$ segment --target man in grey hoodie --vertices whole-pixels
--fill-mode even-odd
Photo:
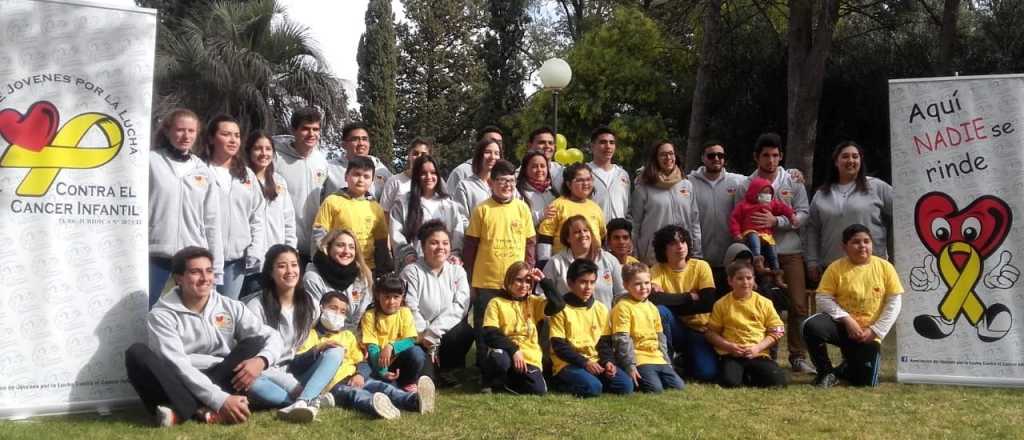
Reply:
[[[294,111],[291,120],[292,136],[274,136],[276,154],[274,162],[275,170],[284,177],[288,192],[293,202],[296,221],[297,248],[300,252],[303,266],[311,260],[308,250],[314,248],[311,242],[312,224],[321,203],[321,195],[328,173],[328,164],[326,156],[319,148],[321,121],[321,114],[314,108],[305,108]]]
[[[689,174],[699,214],[701,249],[704,260],[712,266],[715,282],[721,295],[729,290],[725,275],[725,254],[727,249],[733,242],[727,223],[736,201],[737,190],[747,178],[740,174],[730,172],[725,168],[726,160],[725,146],[722,142],[711,140],[704,144],[702,155],[703,165]]]
[[[347,186],[345,178],[349,160],[355,157],[365,157],[371,160],[374,165],[374,179],[367,194],[371,198],[379,202],[386,182],[392,175],[387,165],[378,158],[370,154],[371,143],[369,135],[369,129],[363,122],[352,122],[344,126],[342,130],[344,152],[340,157],[328,163],[328,177],[323,189],[321,200],[326,199],[328,195],[334,194]]]
[[[208,423],[244,423],[251,414],[246,394],[254,380],[276,360],[275,356],[282,351],[280,336],[240,302],[213,293],[213,256],[207,249],[187,246],[172,257],[172,275],[178,287],[162,297],[149,313],[146,321],[148,342],[133,344],[125,354],[126,371],[129,379],[149,412],[155,416],[158,426],[170,426],[192,418]]]

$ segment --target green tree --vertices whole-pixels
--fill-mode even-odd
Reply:
[[[345,117],[346,97],[338,79],[329,72],[306,28],[279,16],[284,10],[273,0],[255,0],[244,3],[216,2],[206,8],[199,8],[193,15],[173,22],[174,32],[164,27],[157,45],[157,115],[172,107],[188,107],[203,116],[225,113],[238,117],[245,130],[256,128],[283,129],[292,108],[309,105],[317,107],[323,112],[325,128],[335,125]]]
[[[357,59],[359,67],[357,96],[363,120],[369,128],[373,153],[389,165],[393,159],[397,105],[396,84],[398,58],[394,20],[390,0],[370,0],[365,16],[366,29],[359,41]]]
[[[523,47],[526,30],[530,20],[527,9],[528,0],[488,0],[489,12],[488,26],[483,44],[482,56],[486,67],[485,74],[487,87],[484,92],[483,102],[487,104],[483,106],[478,114],[477,126],[498,123],[521,108],[525,101],[524,87],[527,77]]]
[[[560,95],[558,132],[566,136],[570,145],[588,151],[589,133],[599,125],[610,125],[618,134],[617,161],[631,168],[639,152],[645,150],[654,140],[678,135],[688,113],[687,97],[693,77],[685,71],[690,56],[686,49],[671,44],[654,21],[637,8],[617,8],[610,20],[586,32],[565,57],[573,71],[573,81]],[[551,93],[542,91],[534,95],[527,108],[516,119],[514,138],[522,143],[530,131],[538,126],[551,124]]]
[[[401,159],[409,143],[417,136],[434,138],[436,155],[444,168],[450,169],[467,158],[472,144],[471,136],[481,105],[485,80],[477,42],[484,26],[482,3],[478,0],[403,0],[406,20],[397,27],[400,52],[400,59],[397,83],[398,108],[396,130],[397,137],[396,156]]]

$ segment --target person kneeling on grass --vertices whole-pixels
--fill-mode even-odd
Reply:
[[[840,377],[855,386],[877,386],[881,342],[897,319],[901,308],[901,297],[904,290],[896,271],[890,262],[873,255],[873,240],[867,227],[854,223],[842,232],[842,242],[847,255],[829,265],[822,277],[817,290],[816,302],[819,312],[805,320],[801,328],[812,361],[818,373],[814,385],[825,388],[835,385]],[[840,347],[845,362],[839,368],[833,369],[826,343]]]
[[[417,380],[420,376],[426,361],[426,355],[422,348],[415,344],[418,335],[411,309],[402,305],[405,294],[405,283],[396,275],[386,275],[374,283],[374,305],[363,314],[361,324],[362,343],[366,347],[372,372],[371,377],[394,383],[408,392],[415,392]]]
[[[543,278],[543,272],[520,260],[509,266],[504,277],[504,288],[499,296],[490,301],[484,313],[482,335],[488,349],[482,364],[482,382],[484,387],[519,394],[530,394],[543,395],[548,391],[542,372],[542,353],[538,339],[537,322],[560,312],[565,305],[563,298],[557,294],[552,280]],[[539,281],[545,298],[529,294]]]
[[[318,323],[309,333],[305,341],[299,349],[299,357],[335,349],[344,351],[343,360],[327,387],[330,392],[323,395],[322,406],[337,406],[353,409],[373,417],[392,419],[400,417],[400,410],[428,413],[434,411],[436,394],[433,382],[428,376],[421,376],[417,382],[417,393],[407,392],[388,383],[372,379],[367,379],[369,367],[364,361],[364,355],[352,331],[346,330],[345,323],[349,308],[348,297],[339,292],[331,291],[323,296],[321,302],[322,312]]]
[[[597,397],[604,391],[617,394],[633,393],[634,383],[628,375],[614,365],[610,330],[608,323],[608,308],[594,298],[598,267],[592,260],[580,258],[571,262],[565,275],[571,292],[564,295],[566,306],[550,319],[550,342],[554,373],[566,391],[580,397]]]
[[[146,318],[148,342],[133,344],[124,355],[128,379],[140,397],[147,411],[155,416],[158,426],[171,426],[189,418],[206,423],[245,423],[250,415],[249,403],[245,394],[265,369],[276,361],[276,355],[282,351],[282,342],[277,332],[265,324],[242,303],[213,292],[214,271],[212,252],[198,247],[186,247],[172,256],[171,267],[172,275],[177,287],[159,299]]]
[[[754,268],[744,261],[730,263],[726,270],[728,281],[732,291],[717,301],[712,310],[705,335],[720,356],[720,366],[719,385],[729,388],[743,385],[761,387],[785,386],[788,380],[786,374],[769,356],[768,349],[780,339],[784,332],[784,325],[775,310],[771,301],[754,291]]]
[[[648,300],[652,287],[650,270],[645,264],[638,262],[626,264],[623,268],[622,275],[628,295],[620,299],[612,309],[610,320],[612,339],[615,350],[616,363],[622,367],[643,392],[659,393],[666,389],[683,389],[684,383],[671,366],[668,356],[667,341],[664,333],[658,308]]]

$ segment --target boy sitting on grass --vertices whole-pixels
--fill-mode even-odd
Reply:
[[[565,308],[550,318],[550,342],[554,374],[568,392],[580,397],[597,397],[604,391],[617,394],[633,393],[634,383],[624,371],[617,369],[614,363],[608,324],[608,309],[603,303],[594,300],[594,292],[599,268],[593,261],[581,258],[574,261],[569,265],[566,276],[571,291],[564,295]]]
[[[650,269],[645,264],[638,262],[625,265],[622,270],[622,276],[628,295],[619,300],[612,309],[610,321],[613,342],[617,364],[630,375],[641,391],[645,392],[660,393],[666,388],[673,389],[682,389],[685,383],[676,373],[669,362],[666,337],[665,337],[658,308],[647,299],[652,290]]]
[[[771,301],[754,291],[754,268],[744,261],[736,261],[727,267],[728,283],[733,290],[715,303],[710,317],[705,335],[720,356],[719,384],[723,387],[729,388],[743,385],[761,387],[779,387],[787,385],[787,377],[780,367],[769,357],[768,349],[780,339],[784,332],[784,325],[775,310]]]
[[[393,419],[400,417],[400,410],[428,413],[434,411],[436,394],[433,383],[429,377],[424,376],[418,380],[416,393],[407,392],[384,382],[367,378],[366,373],[357,370],[367,370],[362,351],[352,331],[344,329],[349,307],[348,299],[343,293],[332,291],[324,295],[321,301],[322,314],[318,322],[298,351],[300,356],[313,355],[333,347],[342,348],[345,352],[342,363],[327,387],[330,392],[322,395],[318,402],[323,406],[338,406],[355,410],[374,417]],[[293,414],[288,419],[303,422],[311,421],[316,414],[315,410],[304,418],[303,413]]]
[[[405,294],[405,283],[394,274],[383,277],[374,284],[374,306],[363,315],[361,323],[362,343],[366,346],[373,377],[389,382],[393,382],[406,391],[415,392],[417,380],[420,376],[426,361],[426,353],[415,343],[418,335],[411,310],[402,304]]]

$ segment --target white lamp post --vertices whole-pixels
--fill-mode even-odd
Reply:
[[[554,125],[553,129],[557,135],[558,120],[557,116],[558,110],[558,98],[560,91],[569,85],[572,77],[572,72],[568,63],[560,58],[552,58],[545,61],[540,68],[538,73],[543,89],[553,91],[554,107]]]

